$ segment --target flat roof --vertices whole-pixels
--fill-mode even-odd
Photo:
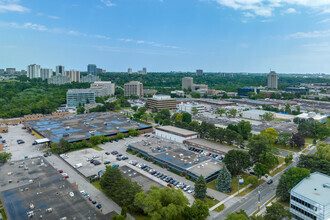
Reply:
[[[266,112],[270,112],[269,111],[261,110],[256,110],[258,109],[254,110],[243,111],[243,113],[252,113],[262,115],[266,113]]]
[[[322,205],[326,205],[330,204],[330,177],[327,175],[318,172],[314,172],[308,177],[299,182],[291,191],[292,192],[296,193],[313,201]],[[328,187],[324,187],[323,184],[328,184],[329,186]]]
[[[128,128],[132,128],[136,130],[141,130],[151,128],[151,126],[136,122],[131,120],[124,115],[112,112],[106,112],[102,113],[95,113],[87,114],[56,118],[48,118],[36,120],[26,121],[25,123],[28,128],[32,129],[44,137],[49,139],[52,142],[58,142],[62,138],[70,142],[74,142],[83,140],[88,139],[92,136],[92,132],[95,135],[106,135],[104,136],[115,135],[121,132],[123,133],[128,132]]]
[[[176,134],[180,136],[190,136],[197,135],[200,133],[192,131],[172,126],[162,126],[160,127],[156,127],[156,129],[167,132]]]
[[[167,140],[156,136],[152,137],[154,138],[149,138],[148,140],[132,143],[129,145],[146,152],[151,156],[155,158],[161,159],[167,163],[175,165],[183,169],[188,170],[198,175],[202,175],[206,177],[223,168],[223,166],[220,161],[218,162],[209,157],[200,154],[196,154],[195,152],[187,150],[185,146],[176,142]],[[199,165],[205,169],[200,169]]]
[[[211,151],[213,150],[213,152],[218,153],[217,151],[222,151],[220,152],[226,153],[231,150],[236,149],[234,150],[239,150],[239,149],[231,147],[225,145],[212,142],[204,139],[197,138],[195,139],[189,139],[184,141],[185,144],[192,145],[196,147],[201,147],[199,148],[207,149]]]
[[[70,89],[66,92],[69,93],[91,93],[95,91],[91,89],[90,89]]]

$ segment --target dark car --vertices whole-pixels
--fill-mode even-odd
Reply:
[[[254,171],[250,171],[249,174],[254,175],[255,175],[255,172]]]
[[[105,152],[106,155],[110,155],[110,153],[109,152]]]
[[[100,165],[102,163],[98,161],[96,161],[95,160],[94,165]]]
[[[123,156],[122,159],[123,160],[127,160],[129,158],[127,156]]]
[[[115,157],[122,157],[124,155],[121,154],[119,154]]]
[[[96,201],[93,200],[92,202],[91,200],[92,204],[96,204]]]
[[[91,162],[89,163],[94,163],[95,160],[93,159],[89,161]]]
[[[118,139],[113,140],[117,142],[118,142]]]
[[[99,209],[103,208],[102,207],[102,206],[103,205],[99,204],[95,206]]]
[[[116,160],[121,161],[123,159],[121,157],[117,157]]]
[[[118,151],[112,151],[111,154],[114,155],[118,154]]]
[[[110,164],[112,162],[108,161],[105,161],[104,164]]]
[[[17,141],[18,144],[22,144],[25,143],[23,140],[19,139]]]
[[[271,179],[267,181],[267,184],[272,184],[273,182],[273,180]]]
[[[44,153],[46,154],[43,154],[44,157],[48,157],[48,154]]]

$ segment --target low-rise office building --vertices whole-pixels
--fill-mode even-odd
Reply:
[[[303,113],[296,116],[297,117],[301,120],[305,120],[312,119],[316,121],[318,121],[322,123],[325,123],[327,118],[327,116],[325,115],[318,114],[314,112],[310,112],[306,113]]]
[[[200,133],[192,131],[175,127],[173,126],[163,126],[159,127],[156,127],[155,129],[155,133],[156,135],[166,139],[172,140],[180,143],[184,143],[182,142],[189,139],[198,138]]]
[[[290,211],[293,215],[293,219],[302,220],[330,220],[330,177],[327,175],[318,172],[314,172],[308,177],[304,179],[293,188],[291,189],[290,196]]]
[[[196,109],[197,113],[204,113],[205,111],[205,105],[193,102],[191,103],[187,102],[189,103],[183,103],[183,102],[177,105],[177,107],[178,111],[182,112],[186,112],[190,114],[194,114],[194,109]]]
[[[237,95],[240,96],[248,96],[248,93],[251,92],[258,94],[260,91],[261,90],[255,87],[244,87],[242,88],[238,88],[237,91]]]
[[[127,96],[135,95],[141,97],[143,96],[143,84],[141,82],[137,81],[132,81],[128,83],[125,83],[124,86],[124,95]]]
[[[84,106],[84,104],[94,104],[95,102],[95,93],[93,90],[89,89],[69,89],[66,95],[67,101],[67,106],[69,107],[73,107]]]
[[[96,95],[96,97],[103,96],[113,96],[115,91],[115,84],[110,81],[97,81],[92,84],[91,83],[90,89],[93,89],[95,91]]]
[[[169,109],[169,110],[176,109],[176,99],[169,97],[171,96],[163,95],[154,95],[153,98],[148,98],[147,100],[147,104],[148,108],[153,109],[157,108],[156,109],[158,110]]]

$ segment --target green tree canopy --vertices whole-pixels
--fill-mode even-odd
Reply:
[[[222,192],[226,192],[227,193],[231,191],[231,184],[232,178],[231,180],[231,175],[226,166],[224,166],[220,171],[218,175],[216,185],[216,189]]]
[[[0,162],[2,163],[6,163],[10,158],[11,160],[12,154],[10,153],[4,152],[0,152]]]
[[[223,161],[226,165],[232,176],[233,175],[237,175],[245,169],[249,168],[252,164],[250,160],[250,156],[248,152],[243,151],[239,150],[231,150],[229,151],[228,151]]]
[[[203,176],[201,175],[195,182],[195,187],[194,189],[195,193],[195,197],[200,199],[204,199],[206,196],[207,189],[206,184],[206,182]]]
[[[266,220],[289,220],[292,218],[292,214],[291,214],[290,210],[287,209],[282,205],[278,203],[274,203],[270,206],[267,206],[266,208],[266,212],[264,218]]]

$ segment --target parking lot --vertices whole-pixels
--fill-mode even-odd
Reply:
[[[32,145],[33,142],[38,138],[36,137],[32,134],[27,132],[26,130],[22,129],[23,125],[19,124],[21,125],[12,126],[14,125],[8,126],[8,133],[2,133],[1,136],[5,139],[8,146],[4,147],[4,151],[10,153],[12,153],[12,161],[23,160],[26,156],[30,158],[33,157],[41,156],[42,155],[42,151],[40,151],[42,146],[38,145]],[[20,144],[17,143],[18,138],[24,141],[24,143]]]
[[[59,219],[65,217],[68,219],[87,219],[88,217],[96,219],[109,219],[113,212],[106,215],[102,214],[100,210],[95,207],[92,203],[82,196],[80,192],[71,184],[55,169],[44,159],[34,158],[5,164],[1,167],[0,174],[0,188],[1,192],[0,196],[4,207],[8,215],[9,219],[19,220],[28,218],[27,212],[33,213],[33,217],[48,219]]]

